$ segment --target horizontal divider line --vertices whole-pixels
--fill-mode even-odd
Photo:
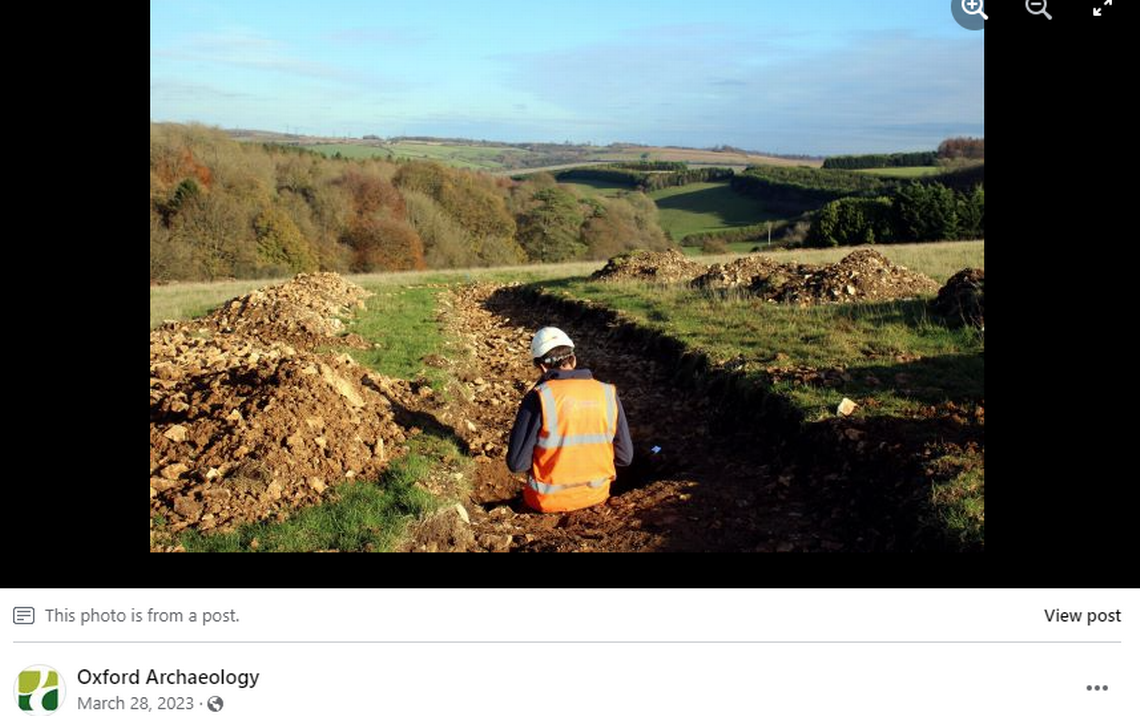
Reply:
[[[1041,640],[727,640],[723,641],[709,640],[498,640],[442,640],[438,641],[424,640],[89,640],[13,640],[13,644],[442,644],[634,644],[873,644],[1122,644],[1121,640],[1059,640],[1055,641]]]

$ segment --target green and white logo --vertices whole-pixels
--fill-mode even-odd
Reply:
[[[43,664],[29,666],[19,672],[14,689],[14,696],[21,711],[33,713],[55,712],[63,702],[65,694],[65,686],[57,671],[52,667]]]

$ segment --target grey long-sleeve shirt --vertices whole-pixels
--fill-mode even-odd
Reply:
[[[542,423],[541,401],[533,389],[523,399],[510,434],[508,451],[506,461],[509,469],[515,473],[525,472],[532,468],[533,460],[533,453]],[[616,398],[618,411],[618,423],[614,443],[615,465],[624,467],[631,464],[633,457],[633,448],[626,416],[620,398]],[[550,370],[540,379],[539,383],[551,380],[574,379],[593,379],[592,373],[589,369],[559,370]]]

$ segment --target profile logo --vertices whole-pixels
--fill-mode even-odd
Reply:
[[[56,711],[63,702],[65,694],[65,686],[57,671],[52,667],[45,665],[32,665],[20,671],[14,689],[14,694],[19,710],[30,713],[43,713]]]

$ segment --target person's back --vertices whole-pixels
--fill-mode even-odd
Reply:
[[[630,465],[633,451],[624,411],[614,386],[595,380],[589,370],[577,369],[573,342],[557,328],[542,328],[532,342],[532,357],[543,376],[523,400],[511,433],[507,461],[512,472],[529,472],[523,499],[529,506],[542,512],[559,512],[580,509],[604,502],[609,495],[610,483],[616,475],[615,465]]]

